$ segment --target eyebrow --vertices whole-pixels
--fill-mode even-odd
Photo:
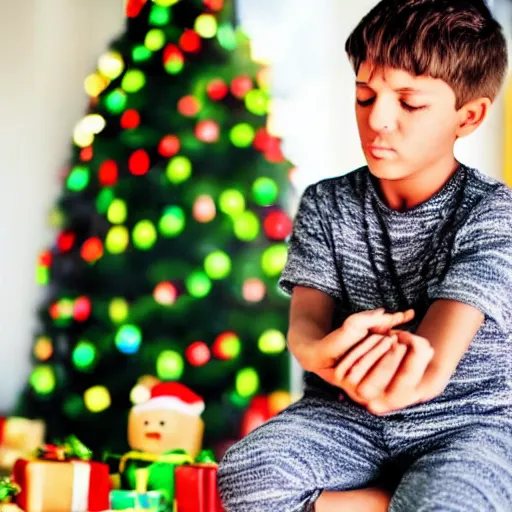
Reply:
[[[400,88],[394,89],[395,92],[399,92],[420,93],[427,93],[427,91],[411,87],[404,87]],[[368,84],[365,82],[356,81],[356,86],[366,87],[369,88]]]

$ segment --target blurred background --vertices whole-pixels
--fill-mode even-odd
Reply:
[[[38,327],[37,309],[47,298],[48,289],[38,286],[34,277],[40,252],[54,243],[57,231],[49,219],[62,190],[70,159],[72,137],[78,122],[90,106],[91,99],[84,90],[84,80],[97,69],[99,59],[126,27],[126,0],[24,0],[20,2],[4,2],[0,24],[0,59],[2,72],[0,103],[2,130],[0,149],[2,160],[0,199],[1,230],[0,347],[0,411],[10,412],[15,406],[33,368],[33,346]],[[343,50],[346,37],[358,21],[376,2],[372,0],[353,2],[334,0],[237,0],[232,16],[251,40],[253,60],[268,68],[271,100],[267,128],[270,134],[281,139],[281,152],[293,168],[290,178],[291,189],[282,208],[292,217],[300,194],[309,183],[348,172],[365,163],[359,144],[353,111],[354,93],[353,74]],[[457,155],[463,162],[499,179],[505,179],[507,162],[506,134],[510,134],[511,108],[506,99],[511,84],[507,83],[484,126],[457,146]],[[510,40],[512,25],[512,1],[495,0],[490,4]],[[299,370],[292,368],[289,381],[293,391],[300,391]]]

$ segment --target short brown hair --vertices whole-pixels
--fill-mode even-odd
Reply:
[[[392,67],[404,70],[416,76],[425,75],[444,80],[455,92],[457,110],[469,101],[481,97],[488,97],[493,101],[501,88],[507,71],[507,47],[501,26],[494,18],[483,0],[382,0],[363,18],[346,41],[345,49],[356,74],[362,62],[368,61],[378,66]]]

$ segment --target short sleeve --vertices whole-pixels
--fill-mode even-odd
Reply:
[[[325,214],[326,205],[322,208],[319,204],[319,195],[317,191],[317,185],[310,185],[303,194],[294,220],[293,230],[289,241],[287,261],[280,278],[279,285],[284,292],[291,294],[294,286],[305,286],[317,289],[336,299],[341,299],[342,295],[335,254],[332,233],[328,223],[323,219],[322,210]]]
[[[498,192],[481,202],[473,211],[455,238],[451,262],[443,279],[430,290],[430,299],[453,299],[473,306],[496,323],[503,332],[512,332],[512,194],[509,190]]]

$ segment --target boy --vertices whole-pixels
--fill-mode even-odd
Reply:
[[[228,512],[351,511],[502,511],[512,511],[512,204],[512,192],[504,185],[454,160],[454,141],[473,132],[481,124],[504,79],[507,63],[506,44],[500,27],[482,1],[454,0],[383,0],[360,22],[345,45],[356,74],[356,114],[360,137],[368,166],[342,177],[322,181],[306,189],[296,217],[287,262],[279,284],[292,295],[288,341],[290,350],[307,372],[304,398],[230,448],[219,468],[219,489]]]

